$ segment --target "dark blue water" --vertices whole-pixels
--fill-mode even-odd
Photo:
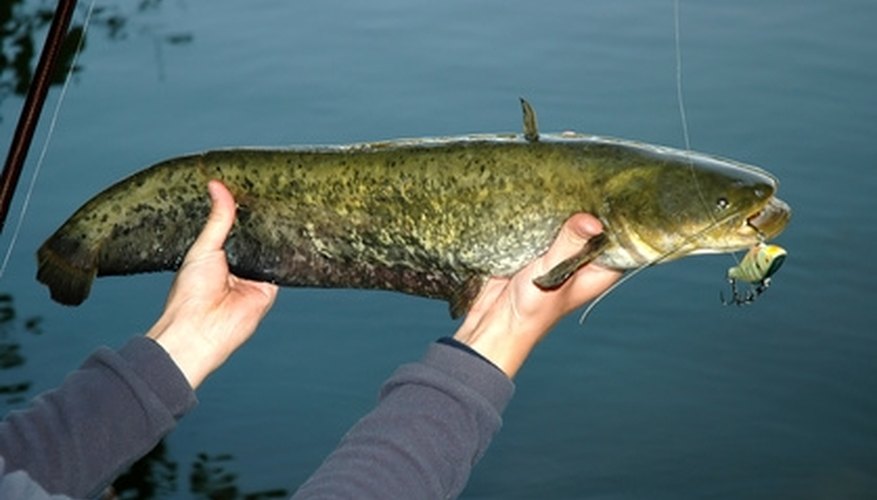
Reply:
[[[715,256],[688,259],[644,272],[601,303],[583,327],[570,317],[539,347],[517,380],[519,388],[499,437],[472,477],[466,498],[870,498],[877,489],[877,320],[874,247],[877,182],[877,46],[877,4],[870,0],[681,2],[681,30],[685,98],[693,148],[763,166],[781,178],[780,196],[795,209],[792,224],[777,241],[791,254],[770,290],[750,308],[722,307],[718,299],[731,258]],[[370,1],[264,1],[154,2],[135,7],[108,5],[91,28],[0,290],[13,295],[18,317],[1,333],[19,346],[27,362],[0,373],[5,383],[27,381],[24,398],[54,386],[99,344],[117,346],[147,329],[160,310],[171,275],[101,279],[88,302],[75,310],[54,304],[36,281],[34,253],[41,242],[87,198],[122,177],[166,157],[218,146],[353,142],[401,137],[519,130],[519,95],[535,104],[543,131],[575,130],[677,146],[683,145],[676,99],[673,2]],[[167,457],[178,465],[177,484],[159,497],[186,497],[189,466],[202,459],[237,473],[235,483],[243,492],[296,487],[320,462],[348,427],[373,405],[379,384],[399,364],[417,358],[431,340],[455,330],[444,303],[385,292],[284,290],[256,337],[202,388],[200,405],[168,440]],[[9,93],[0,104],[0,149],[5,151],[22,99]],[[43,125],[12,213],[13,227],[46,129]],[[29,334],[24,321],[38,315],[42,335]],[[110,13],[127,20],[119,33],[110,30]],[[32,12],[42,3],[30,0],[17,8]],[[59,97],[57,86],[50,95],[46,118]],[[4,252],[11,240],[11,227],[0,238]]]

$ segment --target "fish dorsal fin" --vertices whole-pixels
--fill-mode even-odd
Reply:
[[[555,266],[546,273],[534,279],[533,283],[539,287],[546,290],[554,290],[562,285],[580,268],[593,260],[604,251],[609,242],[604,232],[590,239],[576,254],[575,254]]]
[[[520,98],[523,114],[523,124],[524,138],[529,142],[537,142],[539,139],[539,135],[536,114],[533,108],[528,101],[523,98]]]
[[[452,296],[449,300],[449,308],[452,319],[456,319],[465,315],[469,310],[473,303],[480,293],[483,286],[486,280],[485,276],[479,275],[473,275],[466,279],[459,288],[454,291]]]

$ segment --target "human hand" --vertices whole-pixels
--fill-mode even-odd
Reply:
[[[230,274],[223,245],[234,222],[236,206],[232,195],[221,182],[213,180],[207,184],[212,203],[211,212],[202,231],[187,253],[172,285],[163,314],[147,334],[166,350],[194,389],[253,334],[257,326],[274,302],[278,286],[239,278]]]
[[[454,335],[455,339],[466,344],[491,361],[512,379],[535,346],[563,316],[601,294],[621,276],[621,272],[604,268],[592,263],[582,267],[557,289],[545,290],[535,285],[532,281],[580,250],[588,240],[602,232],[602,225],[594,216],[579,213],[574,215],[567,220],[549,250],[509,278],[490,278],[470,309],[463,323]]]

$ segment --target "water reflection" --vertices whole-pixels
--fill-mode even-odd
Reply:
[[[117,478],[106,494],[104,498],[133,499],[150,499],[167,497],[177,491],[177,463],[168,456],[168,447],[163,439],[154,449],[135,463],[124,473]]]
[[[0,106],[8,96],[25,96],[33,76],[33,69],[44,41],[45,32],[52,20],[56,2],[48,1],[3,0],[0,4]],[[140,0],[132,13],[126,12],[120,5],[106,5],[94,8],[89,33],[98,28],[109,40],[123,40],[131,33],[144,34],[154,39],[160,65],[162,45],[177,45],[190,43],[193,38],[191,33],[186,32],[158,35],[151,27],[138,24],[136,17],[159,9],[164,0]],[[75,51],[84,35],[82,21],[73,20],[68,34],[61,49],[56,67],[51,80],[51,85],[62,84],[68,73],[80,73],[83,68],[81,64],[73,67]],[[82,51],[86,50],[87,44],[82,43]]]
[[[26,358],[23,353],[20,338],[22,331],[26,334],[35,335],[42,333],[40,327],[41,319],[38,315],[19,320],[12,295],[0,292],[0,395],[3,399],[4,405],[10,408],[27,400],[27,394],[32,384],[26,377],[24,369],[26,362]]]
[[[104,497],[108,499],[152,499],[178,496],[181,489],[178,483],[179,475],[179,464],[169,456],[166,441],[161,441],[152,451],[137,462],[115,481]],[[216,500],[229,500],[244,499],[253,500],[288,497],[290,493],[282,488],[243,492],[237,484],[238,476],[229,469],[234,457],[227,453],[210,454],[201,451],[188,467],[188,490],[194,497]]]
[[[254,492],[244,493],[236,486],[237,475],[227,470],[227,466],[234,458],[229,454],[223,454],[209,455],[205,453],[200,453],[192,465],[189,477],[190,491],[200,497],[214,499],[234,499],[243,498],[255,500],[269,498],[279,498],[289,496],[289,492],[283,489],[273,489]]]

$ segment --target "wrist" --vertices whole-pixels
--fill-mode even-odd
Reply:
[[[465,328],[465,324],[454,334],[454,339],[464,344],[489,361],[502,371],[512,380],[537,344],[541,335],[529,335],[521,331],[511,323],[501,322],[505,327],[500,328],[496,327],[497,322],[482,322],[474,328]]]
[[[212,370],[212,364],[209,349],[205,349],[201,342],[200,336],[193,332],[180,332],[175,328],[172,322],[165,326],[160,320],[146,335],[157,343],[169,356],[194,390],[203,382]]]

